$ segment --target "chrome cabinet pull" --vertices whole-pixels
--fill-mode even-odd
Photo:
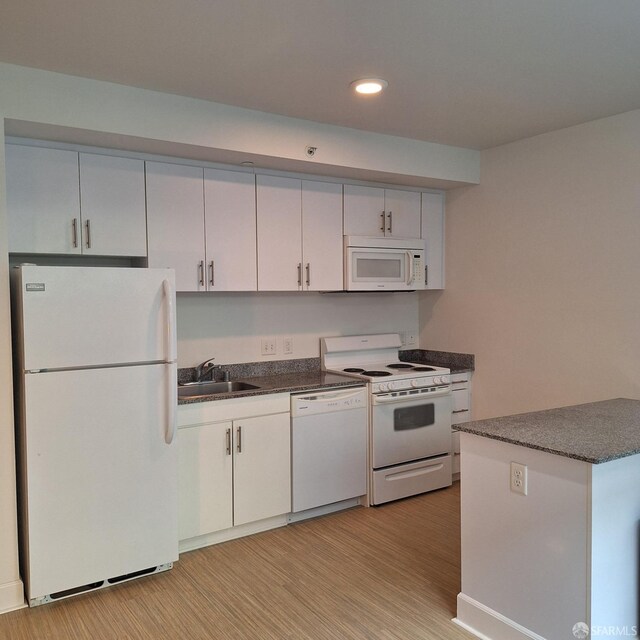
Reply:
[[[86,236],[86,246],[89,250],[91,247],[91,241],[90,224],[90,220],[86,220],[85,224]]]
[[[380,214],[381,218],[381,225],[380,229],[384,234],[385,230],[385,213],[384,211]]]
[[[210,276],[209,281],[211,286],[214,286],[214,262],[212,259],[209,264],[209,268]]]
[[[72,244],[73,248],[77,248],[78,246],[78,231],[77,222],[78,222],[77,218],[73,218],[72,223]]]
[[[298,285],[299,287],[302,286],[302,263],[298,263],[297,267],[298,277]]]
[[[226,429],[226,451],[227,455],[231,455],[232,451],[231,450],[231,428]]]
[[[429,285],[428,284],[428,265],[425,265],[425,286]]]
[[[307,263],[306,266],[306,284],[308,288],[310,285],[310,263]]]
[[[240,426],[238,427],[237,428],[237,452],[240,453],[242,452],[242,444],[241,431],[242,427]]]
[[[199,283],[202,287],[203,286],[205,285],[204,274],[204,260],[201,260],[199,264],[198,270],[199,274]]]
[[[388,229],[387,229],[390,234],[392,233],[392,213],[391,210],[388,214]]]
[[[454,414],[464,413],[470,411],[467,409],[464,409],[460,410],[455,410],[451,412]]]

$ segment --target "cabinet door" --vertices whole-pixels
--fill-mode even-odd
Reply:
[[[343,244],[342,221],[342,185],[338,184],[307,181],[302,181],[302,233],[304,270],[303,289],[311,291],[343,290]]]
[[[380,188],[349,185],[344,185],[344,234],[360,236],[384,236],[386,227],[384,189]]]
[[[148,258],[148,267],[168,267],[176,270],[176,291],[206,291],[204,221],[203,168],[165,163],[146,162]]]
[[[144,164],[142,160],[112,156],[80,153],[80,186],[83,229],[83,255],[131,256],[147,256]]]
[[[426,251],[426,289],[443,289],[445,284],[444,277],[444,194],[425,192],[422,195],[422,237],[425,241]]]
[[[5,148],[6,160],[6,180],[8,223],[8,243],[10,252],[25,253],[81,254],[78,152],[7,144]]]
[[[291,508],[290,457],[290,415],[285,413],[234,421],[235,450],[234,457],[234,525],[239,525],[260,520],[289,512]]]
[[[420,192],[415,192],[390,189],[385,190],[385,191],[385,203],[386,223],[385,234],[388,236],[402,238],[421,238],[421,209]]]
[[[262,291],[300,291],[302,284],[301,218],[301,181],[296,179],[257,175],[257,244],[258,266],[258,289]]]
[[[179,513],[179,539],[184,540],[231,527],[233,523],[233,489],[232,485],[233,459],[231,448],[231,436],[232,422],[199,425],[183,428],[178,431]]]
[[[230,171],[206,169],[204,174],[205,186],[205,216],[208,289],[212,291],[257,291],[255,175]]]

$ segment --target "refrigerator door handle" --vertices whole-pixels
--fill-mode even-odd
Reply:
[[[175,437],[177,413],[177,374],[175,370],[176,354],[175,314],[174,301],[174,293],[171,284],[166,278],[163,282],[163,292],[166,299],[166,315],[165,322],[167,359],[166,363],[169,369],[168,378],[167,403],[167,427],[165,433],[165,441],[168,445],[172,444]]]
[[[168,279],[163,280],[163,290],[166,301],[166,307],[165,305],[166,315],[165,329],[166,333],[166,349],[167,355],[166,362],[171,363],[175,362],[177,358],[176,353],[176,336],[174,323],[175,323],[174,293]]]

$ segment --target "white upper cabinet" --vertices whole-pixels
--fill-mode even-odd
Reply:
[[[108,256],[146,256],[146,231],[144,165],[143,161],[119,157],[9,144],[6,148],[7,174],[7,198],[9,218],[9,251],[19,253],[76,254]]]
[[[343,289],[342,184],[308,181],[302,181],[302,254],[304,267],[303,290],[312,291],[334,291]]]
[[[254,174],[220,170],[205,169],[204,175],[206,250],[208,291],[257,291],[256,234],[256,207],[255,178]]]
[[[344,185],[344,235],[410,238],[420,238],[420,193],[408,191],[351,185]]]
[[[80,194],[82,221],[83,254],[107,256],[147,256],[144,164],[142,160],[112,156],[80,153]]]
[[[339,290],[343,288],[342,225],[342,185],[339,184],[257,175],[258,264],[258,289],[264,291],[306,291]]]
[[[303,274],[301,239],[302,228],[301,213],[301,181],[297,179],[260,175],[256,177],[257,188],[257,245],[258,267],[258,289],[262,291],[295,291],[301,289]]]
[[[397,190],[393,189],[385,189],[386,235],[399,238],[419,238],[421,230],[420,225],[421,218],[420,213],[421,200],[419,192]]]
[[[176,270],[176,291],[206,291],[205,245],[203,179],[203,169],[199,167],[166,163],[146,162],[148,256],[149,267],[168,267]]]
[[[425,241],[426,253],[426,289],[443,289],[445,285],[444,258],[444,228],[445,220],[444,193],[422,192],[422,237]]]
[[[81,254],[81,232],[78,152],[7,144],[5,148],[9,252],[21,253]]]

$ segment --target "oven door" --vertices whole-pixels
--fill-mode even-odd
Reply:
[[[414,281],[413,251],[398,249],[361,248],[347,247],[346,261],[345,288],[349,290],[408,290],[415,288]]]
[[[373,468],[376,469],[451,452],[451,419],[452,403],[450,391],[445,391],[443,395],[423,397],[422,394],[410,398],[391,393],[374,395],[372,401],[372,440]]]

